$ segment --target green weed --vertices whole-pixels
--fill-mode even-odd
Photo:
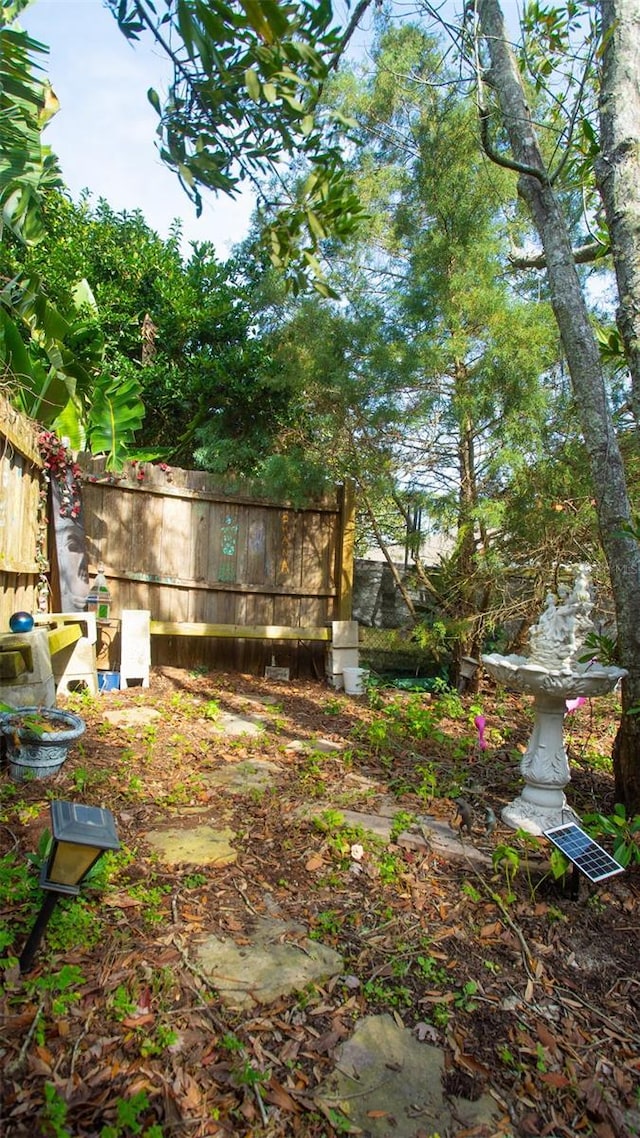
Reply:
[[[68,1113],[68,1106],[53,1084],[47,1082],[44,1087],[44,1104],[40,1116],[40,1133],[47,1136],[52,1135],[56,1138],[73,1138],[70,1132],[65,1125]]]
[[[145,1058],[162,1055],[165,1051],[176,1043],[179,1037],[177,1032],[166,1025],[160,1023],[156,1027],[152,1035],[145,1036],[141,1041],[139,1045],[139,1051],[142,1058]]]
[[[418,955],[416,958],[416,964],[422,979],[430,984],[444,985],[448,979],[448,974],[445,968],[441,966],[433,956]]]
[[[114,1016],[119,1022],[132,1016],[137,1011],[137,1001],[131,997],[128,989],[123,985],[119,985],[111,996],[108,1001],[108,1005]]]
[[[219,703],[215,700],[211,699],[204,704],[202,711],[204,718],[208,720],[215,721],[220,718],[221,711]]]
[[[446,1004],[443,1003],[434,1005],[431,1011],[431,1019],[434,1025],[444,1030],[448,1025],[451,1017],[449,1009]]]
[[[391,825],[390,837],[392,841],[396,841],[400,834],[410,829],[416,820],[416,816],[408,811],[400,810],[394,814]]]
[[[377,977],[366,981],[363,985],[363,993],[369,1001],[389,1006],[394,1008],[409,1007],[413,1001],[413,995],[408,987],[388,978]]]
[[[585,815],[583,819],[583,824],[590,836],[596,839],[606,837],[613,838],[613,857],[623,868],[633,864],[640,864],[640,814],[628,819],[624,805],[619,803],[615,805],[613,814],[607,816],[597,813]]]
[[[329,909],[316,914],[315,921],[317,928],[312,929],[310,935],[310,939],[320,940],[325,936],[335,937],[340,933],[341,929],[342,919],[340,913],[336,910]]]
[[[126,1099],[118,1098],[116,1105],[116,1121],[114,1125],[104,1125],[99,1133],[99,1138],[129,1138],[129,1135],[142,1135],[142,1138],[162,1138],[162,1128],[154,1124],[145,1128],[140,1117],[148,1110],[150,1104],[146,1092],[141,1091]]]
[[[461,1010],[467,1012],[471,1012],[477,1009],[477,1004],[473,997],[478,993],[478,986],[476,982],[472,980],[465,983],[460,991],[454,998],[454,1005]]]

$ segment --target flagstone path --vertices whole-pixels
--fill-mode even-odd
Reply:
[[[367,1016],[356,1023],[350,1037],[338,1046],[334,1071],[316,1093],[316,1102],[324,1112],[339,1111],[364,1138],[428,1138],[438,1135],[454,1138],[459,1132],[490,1137],[502,1112],[487,1094],[473,1102],[444,1094],[445,1052],[418,1037],[390,1015]],[[223,1003],[236,1010],[248,1010],[315,983],[322,984],[344,973],[343,960],[334,949],[308,937],[305,928],[296,922],[281,920],[274,905],[271,916],[256,916],[251,934],[241,938],[206,936],[193,950],[203,972],[211,979]],[[186,864],[220,866],[235,863],[234,834],[229,828],[212,826],[208,808],[195,810],[208,816],[191,828],[157,828],[145,836],[165,865]],[[225,788],[232,796],[266,788],[283,769],[276,763],[254,759],[232,762],[205,776],[210,785]],[[426,817],[417,831],[401,835],[397,842],[410,848],[430,848],[439,855],[489,861],[487,855],[465,843],[442,822]],[[395,807],[391,799],[381,799],[376,814],[341,810],[346,822],[369,831],[389,842]],[[216,721],[216,728],[234,736],[259,733],[263,729],[256,717],[228,716]],[[293,741],[288,749],[337,751],[340,746],[327,739],[308,743]],[[132,709],[126,708],[108,716],[122,726],[138,726],[139,720],[132,721]],[[300,808],[308,815],[327,809],[327,803]],[[427,1039],[430,1025],[424,1025]]]

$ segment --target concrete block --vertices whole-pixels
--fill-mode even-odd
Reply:
[[[359,651],[356,646],[351,648],[331,648],[327,654],[327,667],[326,669],[328,674],[337,673],[342,673],[345,667],[350,668],[357,668],[359,665]]]
[[[149,687],[150,653],[150,610],[128,610],[124,609],[121,614],[121,625],[120,634],[121,642],[120,685],[121,689],[127,688],[130,681],[138,682],[144,687]]]
[[[74,643],[63,649],[53,657],[53,669],[57,696],[74,691],[83,690],[89,691],[93,695],[98,695],[98,685],[95,641],[83,636]]]
[[[358,621],[352,620],[347,621],[332,621],[332,646],[334,649],[343,648],[357,648],[359,641],[359,625]]]
[[[50,707],[55,705],[55,686],[50,655],[47,629],[35,628],[30,632],[18,634],[8,634],[0,636],[0,650],[11,653],[19,652],[25,662],[25,670],[18,675],[0,683],[0,700],[13,707],[27,707],[41,706]]]

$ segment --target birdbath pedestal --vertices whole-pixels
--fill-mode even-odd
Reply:
[[[596,664],[578,665],[571,671],[555,671],[524,657],[492,654],[481,657],[483,665],[493,677],[507,686],[532,695],[534,702],[534,726],[519,768],[525,784],[522,792],[502,810],[502,820],[513,829],[521,829],[537,835],[569,821],[580,821],[567,802],[564,791],[571,778],[568,759],[563,740],[563,724],[566,711],[566,701],[581,696],[587,698],[610,693],[626,673],[624,669]]]

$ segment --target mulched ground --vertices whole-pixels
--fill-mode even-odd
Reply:
[[[88,724],[59,776],[22,785],[0,776],[0,1062],[2,1134],[9,1138],[37,1133],[61,1138],[208,1135],[330,1138],[349,1129],[342,1116],[326,1117],[313,1102],[314,1090],[332,1070],[335,1049],[363,1015],[385,1011],[446,1052],[446,1092],[473,1098],[490,1091],[503,1115],[497,1134],[629,1138],[640,1133],[640,1045],[638,953],[640,870],[635,866],[597,887],[582,881],[578,899],[550,876],[545,842],[522,842],[501,824],[488,836],[482,826],[487,804],[498,814],[520,789],[518,762],[532,726],[529,702],[489,686],[477,696],[439,698],[387,690],[363,699],[347,698],[315,681],[276,683],[255,677],[155,669],[150,687],[67,701]],[[330,983],[240,1015],[225,1009],[195,962],[192,947],[205,932],[246,940],[256,917],[276,909],[342,953],[345,974]],[[82,899],[58,905],[32,972],[21,978],[10,957],[18,955],[41,901],[27,858],[37,850],[52,797],[104,805],[113,811],[123,849],[100,881],[84,888]],[[472,862],[384,844],[342,825],[339,808],[372,812],[385,795],[395,799],[404,824],[425,813],[452,821],[460,793],[474,806],[473,843],[498,859],[494,868],[480,872]],[[573,769],[569,800],[580,813],[613,810],[609,755],[615,731],[616,705],[612,696],[567,717],[566,736]],[[143,835],[158,824],[196,826],[206,820],[235,831],[238,864],[212,872],[188,866],[169,871],[152,855]],[[206,773],[251,757],[271,760],[281,768],[272,785],[240,797],[207,784]],[[260,739],[218,738],[213,734],[219,710],[264,715],[268,731]],[[131,730],[111,725],[103,712],[124,705],[161,711]],[[344,745],[341,752],[291,750],[290,743],[322,738]],[[473,720],[480,709],[487,720],[488,750],[479,752]],[[331,809],[316,822],[299,809],[314,804]]]

